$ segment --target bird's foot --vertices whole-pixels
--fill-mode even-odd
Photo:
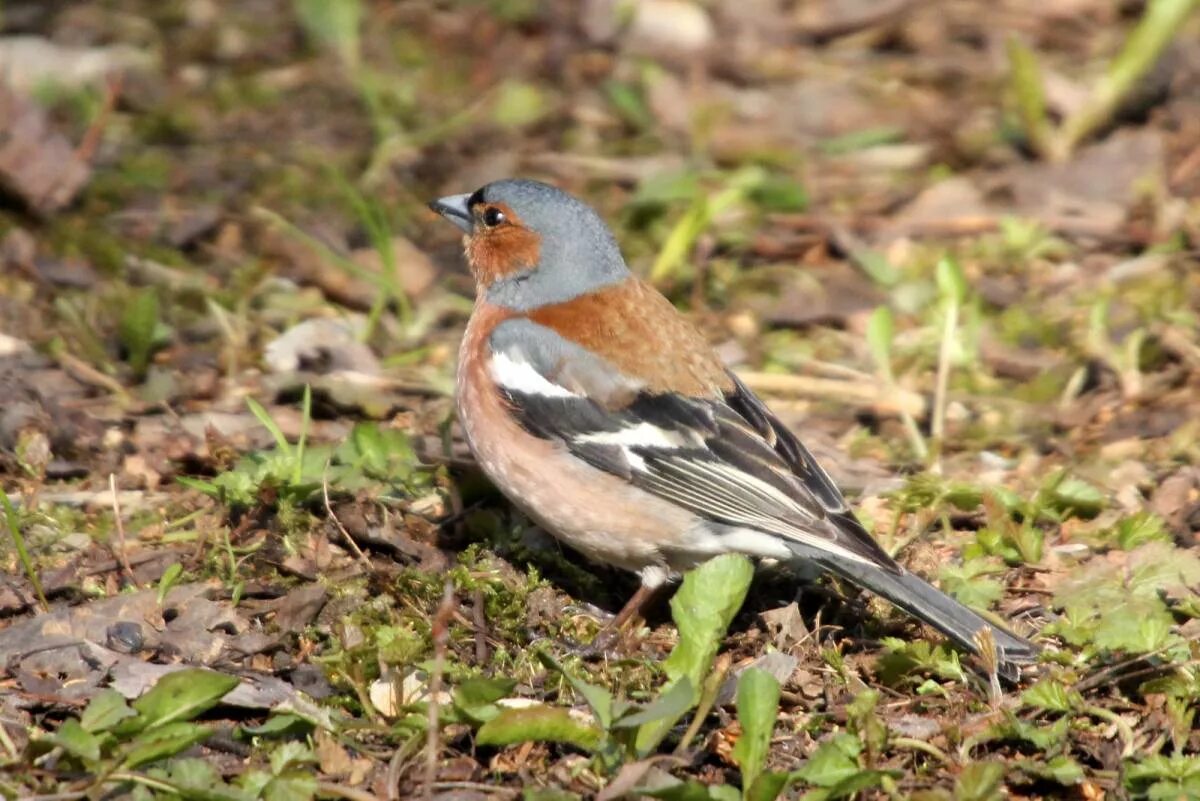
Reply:
[[[612,627],[606,626],[599,631],[591,643],[581,643],[569,640],[560,641],[570,653],[586,661],[617,660],[628,656],[628,650],[622,641],[622,630]]]

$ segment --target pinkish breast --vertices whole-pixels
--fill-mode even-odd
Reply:
[[[479,303],[473,315],[460,348],[457,378],[457,404],[459,419],[482,470],[511,501],[548,532],[592,558],[635,571],[665,563],[665,552],[679,546],[695,520],[691,513],[636,488],[621,479],[593,467],[570,454],[564,444],[535,437],[521,427],[507,409],[490,373],[490,349],[486,338],[499,322],[511,315],[504,310]]]

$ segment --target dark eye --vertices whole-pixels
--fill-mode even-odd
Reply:
[[[495,207],[488,207],[483,211],[482,219],[485,225],[490,228],[498,225],[505,221],[505,214],[499,209]]]

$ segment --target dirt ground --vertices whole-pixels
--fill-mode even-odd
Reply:
[[[400,1],[366,0],[8,0],[0,8],[0,473],[7,502],[0,542],[0,794],[7,798],[622,798],[774,798],[749,786],[747,719],[733,686],[749,665],[768,671],[781,687],[765,767],[789,776],[786,798],[1200,798],[1200,228],[1200,16],[1193,1],[883,0]],[[611,224],[629,263],[703,327],[723,357],[812,448],[885,548],[910,568],[1045,645],[1046,654],[1018,686],[992,685],[983,665],[880,601],[841,585],[763,568],[721,642],[708,710],[680,720],[650,752],[621,751],[622,735],[590,712],[579,679],[640,705],[662,696],[680,635],[664,598],[606,659],[579,651],[637,586],[631,577],[587,562],[532,526],[479,475],[453,416],[454,356],[474,295],[457,233],[424,204],[505,176],[539,177],[587,199]],[[536,704],[562,728],[496,735],[510,709]]]

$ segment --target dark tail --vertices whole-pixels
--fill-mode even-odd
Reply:
[[[873,592],[938,630],[961,647],[973,653],[978,653],[979,649],[975,641],[975,634],[982,629],[990,629],[996,645],[1000,674],[1013,681],[1019,678],[1019,665],[1034,662],[1040,649],[1035,644],[988,622],[979,615],[915,575],[904,571],[897,573],[885,569],[843,559],[825,556],[816,560],[829,570],[858,586]]]

